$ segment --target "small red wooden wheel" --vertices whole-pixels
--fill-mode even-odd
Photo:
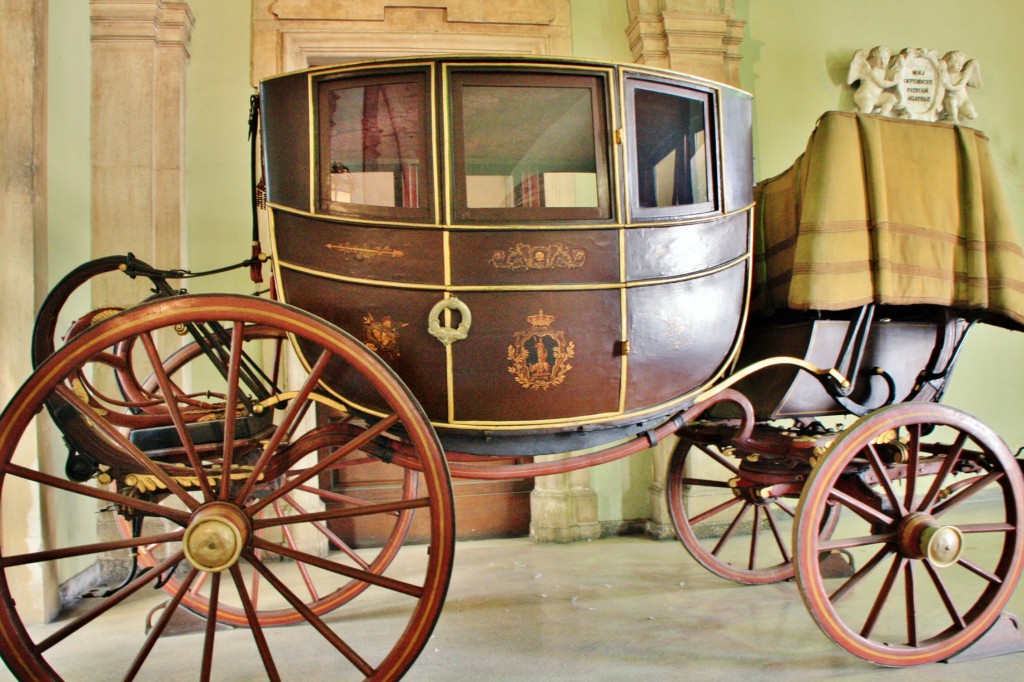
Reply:
[[[670,461],[667,493],[671,518],[680,541],[695,560],[716,575],[743,584],[765,584],[783,581],[793,577],[791,541],[795,506],[809,468],[805,463],[802,468],[787,462],[775,466],[754,456],[740,457],[728,446],[680,441]],[[838,515],[830,513],[823,522],[826,534]]]
[[[1005,606],[1019,578],[1022,567],[1024,492],[1020,466],[998,435],[980,421],[954,408],[928,403],[906,403],[883,408],[864,417],[843,432],[813,472],[801,497],[794,540],[796,575],[802,596],[817,625],[844,650],[883,666],[906,666],[945,660],[971,644],[989,628]],[[851,577],[832,579],[822,577],[818,556],[837,549],[851,554],[856,570]],[[843,509],[842,519],[831,537],[823,540],[817,532],[823,516],[836,506]]]

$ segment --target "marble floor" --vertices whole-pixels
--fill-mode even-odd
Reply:
[[[524,538],[460,543],[446,605],[431,639],[405,679],[412,681],[457,680],[787,680],[964,680],[1018,680],[1024,663],[1024,652],[906,669],[880,669],[839,649],[818,630],[804,607],[794,582],[748,588],[720,579],[696,564],[677,542],[627,537],[564,545],[537,545]],[[70,639],[58,654],[70,679],[101,680],[121,678],[111,662],[123,648],[138,650],[148,612],[167,597],[159,591],[143,590],[102,629],[102,637]],[[284,679],[318,680],[341,679],[349,664],[337,654],[323,651],[308,627],[275,628],[286,638],[273,644]],[[198,623],[158,643],[138,679],[195,680],[203,641],[202,626]],[[216,637],[218,667],[213,670],[216,680],[248,680],[265,678],[246,630],[220,630]],[[1018,589],[1007,610],[1024,614],[1024,596]],[[360,629],[373,633],[373,617]]]

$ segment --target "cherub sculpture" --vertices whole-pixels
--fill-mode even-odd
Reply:
[[[856,50],[849,67],[847,82],[850,86],[859,82],[853,99],[859,113],[871,114],[876,112],[888,117],[899,100],[898,96],[889,90],[897,85],[897,77],[903,63],[899,56],[890,66],[891,52],[889,48],[877,45],[867,53],[863,50]]]
[[[966,60],[964,53],[958,50],[947,52],[940,63],[941,80],[945,93],[943,99],[944,117],[953,123],[959,123],[960,118],[973,119],[977,117],[977,111],[969,99],[967,87],[978,87],[982,85],[979,63],[975,60]]]

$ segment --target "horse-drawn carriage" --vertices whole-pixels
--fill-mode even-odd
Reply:
[[[754,216],[750,96],[727,86],[645,67],[564,60],[462,57],[405,59],[317,68],[268,80],[261,85],[263,155],[273,252],[272,297],[187,293],[175,284],[192,273],[158,270],[127,256],[93,260],[68,275],[44,301],[33,337],[34,373],[10,402],[0,423],[0,495],[47,497],[56,509],[96,511],[111,520],[99,537],[68,537],[55,519],[44,549],[1,553],[0,624],[3,660],[22,679],[74,678],[62,665],[62,643],[93,634],[107,670],[132,679],[181,607],[207,618],[201,651],[181,653],[205,676],[218,672],[214,644],[220,624],[245,629],[260,669],[286,678],[288,654],[339,656],[338,673],[375,679],[399,678],[422,650],[441,610],[452,566],[455,536],[451,477],[497,479],[562,473],[636,453],[673,434],[681,439],[668,469],[668,502],[679,537],[701,565],[745,584],[795,579],[814,619],[836,643],[871,662],[899,666],[946,659],[975,641],[995,622],[1020,577],[1024,486],[1018,464],[1001,439],[980,421],[938,403],[968,328],[980,319],[1020,328],[1022,306],[1013,291],[1020,258],[989,182],[985,140],[967,129],[838,115],[824,118],[801,165],[758,188],[760,212]],[[117,583],[57,626],[35,628],[13,599],[12,583],[84,558],[117,573]],[[145,586],[161,587],[170,598],[141,642],[104,648],[103,619]],[[945,157],[918,174],[918,192],[870,145],[906,145],[905,135],[921,135]],[[66,461],[23,456],[26,449],[49,452],[43,421],[55,423],[68,449]],[[101,305],[77,315],[62,342],[58,332],[87,284]],[[950,210],[930,197],[943,182],[969,198]],[[886,176],[914,199],[910,215],[892,207]],[[860,417],[845,428],[826,419],[837,414]]]

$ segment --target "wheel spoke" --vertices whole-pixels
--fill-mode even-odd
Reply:
[[[775,539],[781,555],[785,563],[791,563],[792,559],[785,541],[774,517],[769,508],[766,512],[766,517]]]
[[[895,522],[893,518],[877,510],[837,489],[833,489],[829,491],[829,497],[845,506],[869,523],[880,523],[891,527]]]
[[[907,561],[904,568],[906,603],[907,629],[908,642],[911,647],[918,647],[917,623],[916,618],[917,611],[914,593],[914,581],[913,570],[914,562]]]
[[[869,462],[876,476],[892,506],[901,515],[906,515],[907,509],[899,499],[894,489],[885,467],[881,460],[877,451],[873,444],[869,444],[865,450]]]
[[[742,507],[721,537],[718,542],[712,550],[711,554],[716,556],[725,546],[737,529],[742,519],[746,514],[746,512],[750,506],[749,502],[744,502]]]
[[[1002,578],[988,571],[967,559],[962,556],[956,563],[994,585],[1001,585],[1003,582]]]
[[[948,590],[945,586],[940,576],[930,562],[924,561],[924,565],[950,617],[955,625],[961,630],[966,628],[966,623],[953,603],[952,598]]]
[[[305,563],[300,561],[297,565],[312,600],[315,601],[319,599],[315,586],[312,581],[307,567]],[[289,548],[294,551],[297,551],[297,546],[289,526],[286,521],[282,528],[282,530]],[[284,517],[279,502],[275,501],[273,504],[274,511],[277,515],[279,519]]]
[[[249,551],[245,550],[243,554],[247,560],[292,606],[301,613],[310,626],[314,628],[363,674],[369,677],[374,671],[373,667],[361,657],[346,643],[324,623],[322,619],[311,610],[271,571]]]
[[[184,534],[184,529],[151,536],[95,543],[60,549],[42,551],[4,557],[0,557],[0,568],[4,568],[38,562],[49,561],[91,554],[96,554],[121,549],[126,549],[148,544],[154,544],[177,541],[181,539]]]
[[[284,495],[289,493],[313,477],[317,475],[333,463],[345,457],[352,452],[359,449],[393,426],[398,420],[397,415],[390,415],[362,433],[358,436],[321,459],[317,464],[304,470],[302,475],[292,478],[279,488],[256,502],[250,507],[250,511],[254,512],[261,509]]]
[[[352,560],[359,564],[363,569],[368,569],[371,565],[353,550],[345,541],[321,522],[313,522],[313,526],[342,552]],[[309,514],[307,510],[289,495],[284,497],[284,500],[301,514]],[[397,512],[393,513],[397,516]]]
[[[269,679],[272,682],[278,682],[280,677],[263,632],[254,606],[246,591],[243,578],[239,567],[237,563],[229,569],[233,580],[249,626]]]
[[[748,569],[753,571],[756,565],[758,540],[760,533],[760,529],[761,505],[754,505],[753,526],[751,532],[751,542],[749,554]]]
[[[977,533],[1005,533],[1017,531],[1017,526],[1003,522],[993,522],[991,523],[983,523],[957,524],[957,528],[964,534]]]
[[[186,525],[189,515],[185,512],[106,490],[70,481],[14,464],[9,462],[5,468],[6,473],[47,486],[88,497],[109,502],[142,512],[168,519],[180,525]]]
[[[414,498],[412,499],[381,503],[353,509],[330,509],[323,511],[301,514],[289,515],[282,519],[268,518],[253,519],[253,529],[255,530],[286,524],[303,523],[365,516],[430,507],[430,498]]]
[[[1003,472],[998,471],[984,475],[980,475],[970,480],[970,483],[953,495],[942,502],[933,507],[932,515],[937,519],[950,510],[971,497],[980,492],[990,484],[999,480],[1004,476]]]
[[[286,411],[281,423],[275,430],[253,467],[252,473],[235,498],[235,502],[240,505],[248,498],[253,488],[279,447],[284,438],[290,432],[292,425],[305,412],[304,404],[312,391],[316,387],[333,356],[329,351],[323,350],[307,376],[301,388],[291,402]]]
[[[741,498],[733,497],[716,506],[688,519],[691,526],[696,525],[707,519],[712,517],[725,510],[742,502]]]
[[[825,552],[890,542],[896,536],[892,533],[869,535],[839,539],[822,540],[819,545],[819,549],[823,552]]]
[[[219,591],[221,579],[221,573],[217,572],[212,574],[209,602],[209,616],[206,622],[201,669],[201,682],[208,682],[212,671],[213,653],[217,621],[216,614],[219,603]]]
[[[348,504],[355,506],[367,506],[373,503],[362,499],[327,490],[306,485],[299,485],[297,490],[313,494],[330,500],[336,502]],[[393,514],[397,517],[397,511]]]
[[[914,508],[914,499],[916,492],[916,483],[918,475],[918,465],[920,457],[921,439],[921,425],[916,423],[906,426],[910,437],[908,447],[906,468],[905,489],[905,502],[902,509],[910,509]]]
[[[182,599],[189,590],[191,584],[200,572],[194,567],[182,582],[170,601],[164,608],[159,620],[148,634],[144,643],[124,677],[125,682],[134,680],[157,641],[161,636]]]
[[[164,403],[177,431],[178,436],[185,451],[186,456],[194,472],[205,500],[210,500],[214,497],[185,420],[178,403],[178,396],[164,368],[163,363],[151,334],[145,333],[139,336],[151,363],[153,371],[164,397]]]
[[[230,353],[227,370],[227,392],[225,400],[224,429],[224,438],[221,469],[222,473],[219,496],[220,500],[227,500],[230,495],[231,481],[230,477],[235,439],[235,427],[237,415],[239,373],[244,339],[244,324],[236,321],[233,326],[232,331]]]
[[[775,504],[783,511],[792,518],[796,519],[796,511],[790,506],[781,499],[776,499]]]
[[[683,485],[690,486],[697,486],[711,488],[730,489],[728,482],[708,479],[690,478],[684,478],[682,481]]]
[[[34,646],[33,650],[37,654],[44,652],[118,604],[133,594],[144,585],[152,581],[162,573],[182,560],[184,556],[183,552],[179,551],[120,589],[111,596],[106,598],[95,607],[73,620]]]
[[[423,595],[423,587],[390,578],[371,572],[357,569],[300,551],[257,538],[254,542],[255,547],[341,575],[373,585],[418,598]]]
[[[946,481],[959,461],[967,438],[967,433],[960,432],[943,461],[942,465],[936,474],[929,490],[921,502],[919,510],[925,513],[930,513]]]
[[[735,476],[741,475],[739,469],[729,460],[723,455],[712,448],[701,444],[697,444],[697,447],[703,452]]]
[[[884,581],[877,597],[860,632],[861,636],[866,637],[870,637],[872,631],[887,601],[896,579],[907,560],[896,555]]]
[[[834,604],[844,597],[854,587],[864,578],[872,572],[892,551],[887,545],[883,545],[878,551],[862,568],[857,571],[829,596],[829,600]]]

